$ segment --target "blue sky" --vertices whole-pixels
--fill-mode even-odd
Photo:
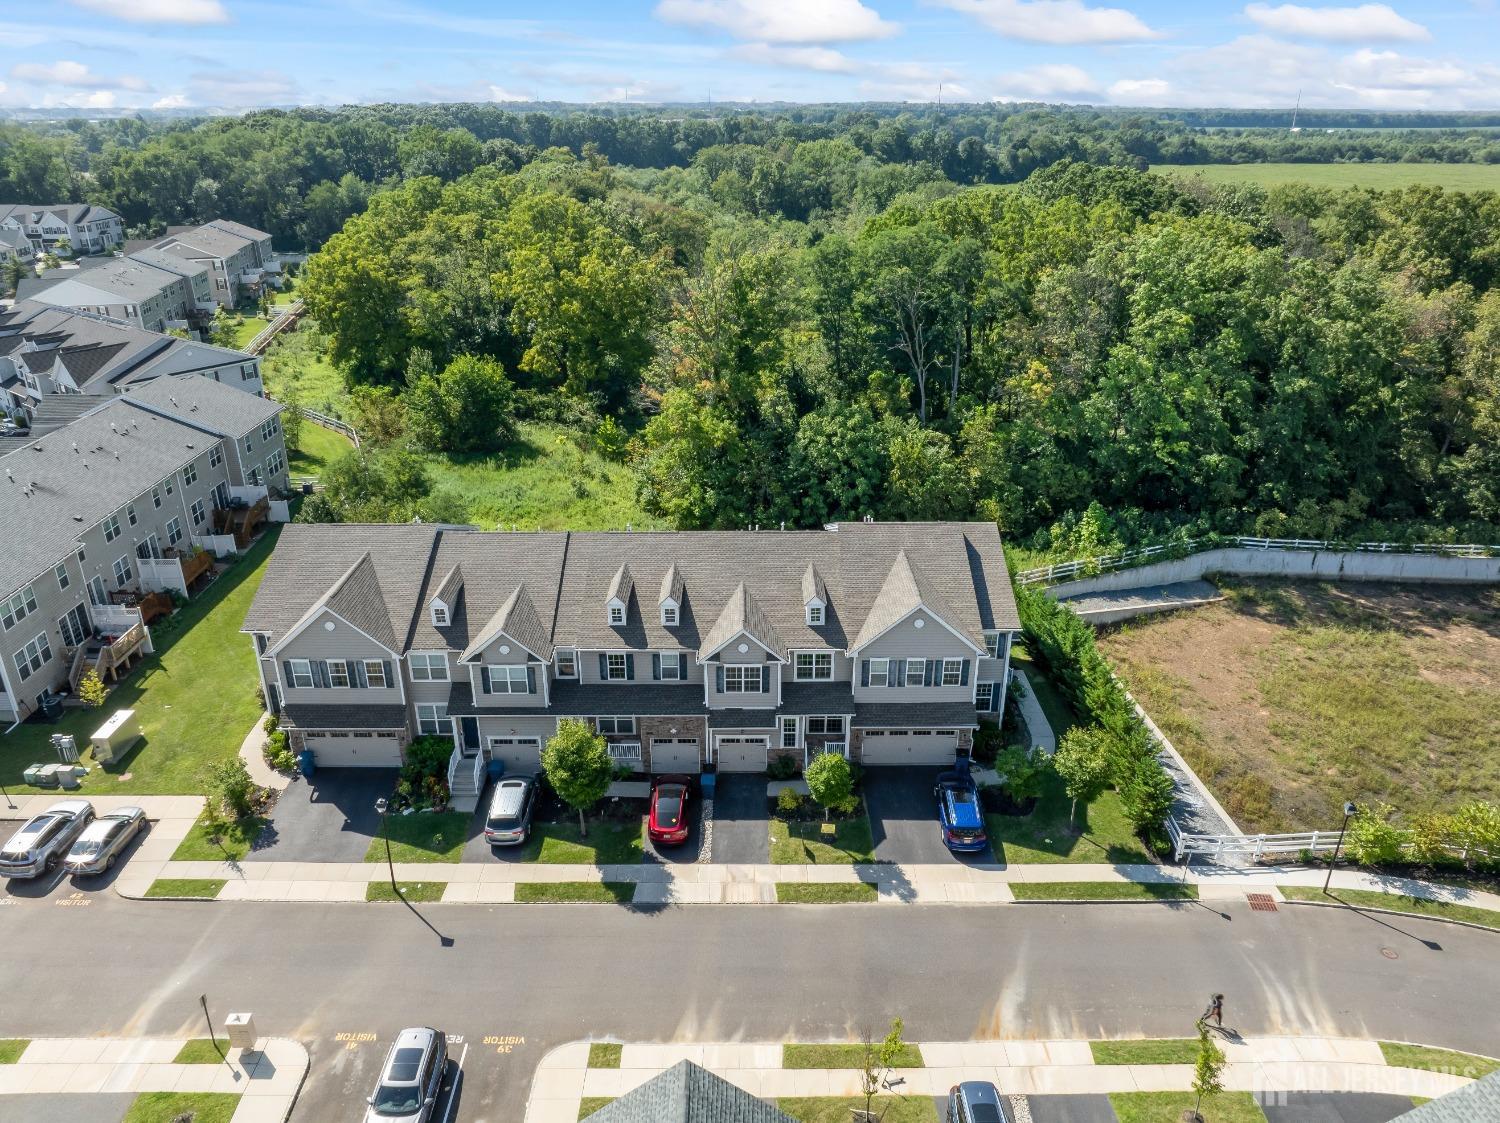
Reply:
[[[935,100],[941,85],[945,100],[1039,100],[1125,105],[1278,107],[1292,104],[1361,108],[1500,108],[1500,2],[1489,0],[1344,4],[1163,0],[528,0],[4,0],[0,33],[0,106],[173,107],[404,101],[781,101]]]

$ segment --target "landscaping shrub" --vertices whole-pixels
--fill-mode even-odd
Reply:
[[[1003,746],[1009,742],[1014,742],[1017,738],[1000,725],[993,722],[982,721],[975,733],[971,755],[976,762],[986,765],[994,764]],[[1007,704],[1007,715],[1011,708]]]
[[[81,701],[91,708],[96,708],[104,704],[107,696],[107,689],[97,670],[91,668],[84,673],[79,683],[78,695]]]
[[[429,781],[433,779],[446,780],[448,765],[454,749],[453,741],[449,738],[434,736],[424,736],[416,739],[408,745],[405,751],[401,779],[409,783],[413,792],[419,794],[426,790]]]
[[[263,758],[268,766],[278,772],[289,774],[295,772],[297,765],[297,755],[289,746],[287,732],[277,729],[270,733],[263,748]]]
[[[1383,803],[1373,808],[1367,807],[1361,808],[1350,824],[1346,838],[1345,851],[1351,860],[1362,865],[1383,865],[1400,860],[1407,834],[1389,821],[1393,808]]]
[[[767,772],[770,778],[774,780],[786,780],[795,777],[799,769],[795,757],[783,753],[776,756],[770,761]]]
[[[243,819],[253,814],[261,796],[260,789],[254,784],[244,760],[237,755],[227,760],[210,766],[205,777],[209,806],[217,805],[224,812],[238,819]]]
[[[1004,789],[1012,802],[1021,807],[1032,806],[1040,795],[1047,773],[1052,767],[1050,758],[1042,750],[1010,746],[1000,752],[995,762],[996,770],[1001,776]]]
[[[789,787],[781,790],[777,797],[777,811],[779,815],[788,818],[795,817],[801,808],[802,796],[795,790]]]

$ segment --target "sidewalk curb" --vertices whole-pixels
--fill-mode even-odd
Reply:
[[[1476,922],[1455,918],[1423,914],[1374,906],[1351,905],[1342,903],[1300,900],[1288,897],[1282,904],[1365,912],[1448,924],[1500,935],[1500,913],[1497,913],[1497,923],[1492,926],[1483,925]],[[1420,1044],[1414,1043],[1402,1042],[1406,1044]]]

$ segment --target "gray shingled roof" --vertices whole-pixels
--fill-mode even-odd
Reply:
[[[305,730],[318,729],[345,730],[403,729],[406,724],[406,708],[401,704],[377,704],[373,705],[288,703],[284,705],[281,717],[281,726]]]
[[[482,533],[465,530],[444,530],[440,537],[432,566],[408,620],[407,649],[429,651],[447,649],[464,651],[520,585],[526,584],[544,637],[550,643],[554,628],[557,588],[569,536],[562,533]],[[441,628],[433,627],[426,606],[445,577],[456,567],[461,565],[463,582],[450,608],[450,624]]]
[[[204,225],[250,240],[258,242],[271,238],[268,233],[235,221],[221,218],[210,221]]]
[[[847,715],[855,713],[855,703],[850,682],[786,682],[781,685],[782,699],[781,712],[786,714]]]
[[[769,620],[742,581],[730,595],[715,623],[703,640],[698,650],[698,658],[706,659],[715,654],[736,636],[742,633],[747,634],[780,659],[787,658],[787,651]]]
[[[983,635],[969,634],[963,623],[931,582],[927,580],[911,562],[906,549],[898,550],[891,567],[850,649],[854,651],[864,647],[919,608],[924,608],[964,633],[982,650],[984,643]]]
[[[972,728],[977,726],[976,711],[971,701],[896,703],[856,703],[853,726],[862,727],[910,729],[921,727],[946,728]]]
[[[176,234],[171,234],[156,243],[154,248],[171,249],[174,243],[185,246],[214,258],[227,259],[244,249],[252,240],[236,233],[209,225],[204,225]]]
[[[708,727],[716,729],[767,729],[774,728],[776,723],[776,711],[772,709],[717,709],[708,711]]]
[[[804,606],[814,600],[818,600],[827,603],[827,592],[825,584],[815,565],[810,562],[803,576],[803,600]]]
[[[327,609],[335,613],[376,641],[399,654],[398,640],[371,556],[367,551],[329,592],[324,603]]]
[[[463,584],[462,566],[456,563],[449,570],[427,599],[440,601],[451,610],[461,592]]]
[[[460,660],[468,661],[474,658],[502,634],[518,643],[533,655],[544,661],[551,661],[552,649],[533,603],[524,585],[519,585],[464,651]]]
[[[601,1108],[591,1116],[595,1123],[797,1123],[794,1119],[770,1104],[689,1061],[681,1062]]]
[[[470,682],[454,681],[447,709],[450,716],[485,715],[508,716],[592,716],[619,714],[690,717],[707,713],[701,684],[668,684],[648,680],[619,685],[583,683],[567,680],[555,681],[549,685],[549,707],[497,706],[477,707],[474,702]]]
[[[156,482],[199,457],[216,441],[195,429],[141,410],[121,399],[110,399],[83,417],[0,456],[0,527],[11,528],[0,536],[0,584],[17,586],[48,570],[75,551],[78,536],[127,504]]]
[[[1500,1071],[1450,1092],[1397,1117],[1391,1123],[1493,1123],[1500,1120]]]
[[[129,387],[125,396],[156,412],[215,433],[239,438],[259,428],[264,422],[280,413],[284,406],[271,400],[198,375],[182,374],[157,378]]]
[[[659,593],[658,604],[670,600],[680,605],[682,600],[683,590],[683,579],[679,570],[675,563],[671,563],[664,573]]]
[[[630,600],[633,590],[633,580],[628,563],[624,563],[618,568],[611,581],[605,596],[605,601],[619,600],[627,605]]]

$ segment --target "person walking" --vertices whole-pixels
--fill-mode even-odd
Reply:
[[[1223,1010],[1224,994],[1216,993],[1211,996],[1209,1005],[1200,1019],[1201,1023],[1206,1025],[1212,1019],[1215,1028],[1222,1029],[1223,1023]]]

